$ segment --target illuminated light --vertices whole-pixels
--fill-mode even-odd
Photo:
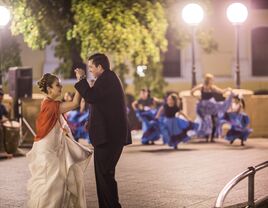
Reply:
[[[244,23],[248,16],[248,10],[246,6],[244,4],[240,3],[232,3],[227,9],[226,13],[229,20],[231,22],[234,24],[239,24]]]
[[[2,6],[0,6],[0,26],[4,26],[7,25],[10,20],[11,17],[10,12],[6,7]]]
[[[191,25],[195,25],[199,24],[202,21],[204,17],[204,13],[203,9],[200,5],[193,3],[192,3],[185,6],[182,11],[182,17],[185,22]]]

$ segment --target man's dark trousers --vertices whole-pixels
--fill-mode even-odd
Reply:
[[[101,208],[121,208],[119,201],[117,185],[115,178],[115,168],[120,157],[123,149],[123,145],[105,143],[105,144],[94,146],[94,162],[96,181],[97,190],[99,206]]]

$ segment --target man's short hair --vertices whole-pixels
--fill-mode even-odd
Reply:
[[[88,58],[88,62],[90,60],[92,60],[92,62],[97,68],[100,64],[104,70],[110,70],[110,63],[108,58],[105,54],[99,53],[97,53],[92,55]]]

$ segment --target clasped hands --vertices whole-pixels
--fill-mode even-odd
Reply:
[[[86,78],[86,75],[84,70],[80,68],[76,68],[74,71],[77,79],[79,81],[84,78]]]

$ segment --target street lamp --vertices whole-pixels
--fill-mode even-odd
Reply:
[[[5,6],[0,6],[0,30],[6,26],[10,20],[11,17],[10,12]],[[1,37],[1,30],[0,33],[0,88],[2,88],[2,69],[3,71],[2,66],[2,51],[1,40],[2,42]]]
[[[240,3],[232,3],[227,9],[226,13],[229,20],[235,27],[236,35],[236,76],[236,86],[238,90],[240,87],[240,60],[239,55],[240,57],[239,50],[239,32],[240,26],[247,18],[248,14],[248,10],[246,6],[244,4]]]
[[[195,34],[196,26],[203,20],[204,14],[203,8],[199,5],[195,3],[190,3],[183,8],[182,13],[182,17],[185,22],[191,26],[192,33],[191,34],[192,55],[192,88],[197,84],[196,79],[196,75],[195,56]]]

